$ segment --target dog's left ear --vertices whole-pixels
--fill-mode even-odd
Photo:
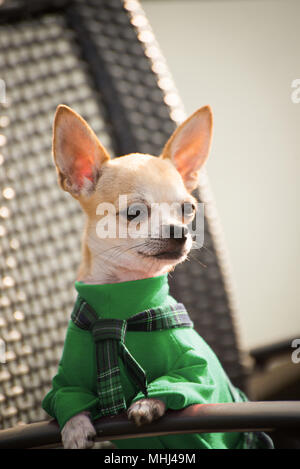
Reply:
[[[213,121],[211,108],[207,105],[198,110],[193,114],[177,128],[166,144],[162,153],[162,158],[169,158],[173,163],[178,171],[181,175],[187,190],[190,192],[197,186],[199,172],[202,166],[205,162],[208,156],[209,152],[212,134],[212,127]]]

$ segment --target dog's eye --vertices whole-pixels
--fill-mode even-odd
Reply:
[[[189,202],[186,202],[182,204],[182,214],[184,218],[186,217],[190,217],[194,215],[196,210],[196,208],[194,204]]]
[[[139,217],[139,219],[143,219],[148,216],[148,210],[146,205],[142,204],[133,204],[129,206],[127,210],[127,217],[128,221],[134,220],[137,217]]]

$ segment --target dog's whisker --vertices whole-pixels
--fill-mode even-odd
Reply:
[[[201,262],[196,256],[196,255],[193,256],[192,254],[194,253],[190,252],[189,255],[191,258],[191,260],[195,261],[201,265],[202,267],[207,268],[207,265]],[[188,260],[190,260],[188,256],[187,259]]]
[[[126,247],[126,249],[125,250],[123,245],[112,246],[114,247],[109,248],[104,251],[99,252],[95,254],[95,257],[99,257],[110,258],[110,260],[114,260],[117,257],[127,252],[135,249],[142,246],[148,245],[144,242],[140,243],[137,243],[132,246]],[[110,256],[110,255],[113,250],[117,251]]]
[[[210,255],[214,256],[214,255],[213,251],[208,248],[204,245],[200,246],[199,245],[199,249],[203,249],[202,248],[206,250]]]

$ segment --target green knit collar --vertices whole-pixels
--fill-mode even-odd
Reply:
[[[175,300],[169,296],[168,274],[161,276],[138,280],[118,283],[97,285],[87,284],[80,282],[75,282],[75,287],[80,296],[100,315],[104,318],[110,318],[127,319],[133,315],[145,310],[168,304],[174,304]]]

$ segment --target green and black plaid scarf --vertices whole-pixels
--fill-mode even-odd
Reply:
[[[137,314],[127,320],[100,318],[97,314],[84,299],[78,296],[71,317],[72,321],[80,328],[91,332],[96,346],[97,380],[97,392],[99,400],[99,407],[103,416],[108,415],[115,415],[126,409],[126,404],[122,388],[118,358],[121,358],[129,375],[135,386],[147,396],[147,382],[145,372],[130,353],[125,345],[125,339],[126,331],[141,331],[148,332],[180,327],[194,327],[183,304],[177,304],[173,306],[161,307],[144,311]]]

